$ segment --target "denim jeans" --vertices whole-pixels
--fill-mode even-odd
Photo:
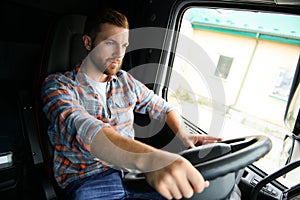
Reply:
[[[66,199],[73,200],[106,200],[141,199],[146,199],[161,200],[165,199],[145,182],[147,181],[127,182],[123,182],[121,172],[113,169],[110,169],[106,171],[99,174],[88,177],[78,180],[74,181],[68,185],[66,189],[64,190],[65,192]]]

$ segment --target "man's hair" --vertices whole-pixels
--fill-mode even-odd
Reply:
[[[101,28],[104,23],[109,23],[116,26],[124,28],[129,29],[129,24],[127,19],[125,15],[115,10],[111,9],[106,9],[102,10],[93,15],[89,15],[87,18],[85,25],[84,32],[83,34],[89,35],[91,38],[93,42],[97,35],[97,33],[101,31]]]

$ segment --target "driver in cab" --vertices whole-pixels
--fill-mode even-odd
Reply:
[[[203,179],[199,171],[195,169],[189,161],[179,155],[155,148],[135,140],[134,141],[133,112],[148,114],[152,119],[164,120],[171,129],[182,141],[187,147],[192,148],[198,143],[202,144],[218,142],[221,138],[204,135],[187,134],[183,131],[181,117],[171,105],[125,71],[120,69],[125,52],[129,44],[129,25],[127,19],[123,14],[111,9],[106,9],[93,16],[88,17],[85,26],[83,37],[83,42],[88,54],[81,64],[70,71],[49,75],[45,80],[42,87],[43,110],[49,121],[48,135],[54,148],[54,172],[57,183],[65,192],[67,199],[124,199],[129,198],[152,199],[173,199],[189,198],[195,193],[199,193],[209,186],[209,182]],[[143,172],[149,185],[153,188],[152,192],[140,194],[133,190],[128,190],[122,182],[124,171],[132,171]]]

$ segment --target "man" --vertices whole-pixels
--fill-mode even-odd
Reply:
[[[148,113],[152,118],[164,120],[172,130],[183,142],[188,147],[194,147],[196,143],[207,143],[216,142],[222,139],[208,136],[186,134],[181,128],[181,118],[173,108],[164,100],[147,88],[128,73],[120,69],[125,52],[128,45],[129,27],[126,17],[117,11],[109,9],[99,12],[98,16],[88,17],[83,37],[84,46],[89,53],[80,66],[69,72],[51,75],[46,78],[42,88],[43,110],[50,122],[48,132],[51,142],[54,147],[54,173],[59,186],[65,190],[68,198],[73,199],[122,199],[126,198],[177,199],[184,197],[188,198],[192,196],[194,192],[202,192],[209,184],[189,162],[181,156],[151,147],[138,141],[134,140],[133,119],[133,112]],[[122,182],[122,170],[129,171],[139,171],[144,173],[147,181],[158,193],[154,192],[140,196],[135,195],[135,191],[128,191]]]

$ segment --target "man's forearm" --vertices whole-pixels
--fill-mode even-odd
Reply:
[[[182,121],[182,119],[178,112],[174,110],[173,110],[167,114],[166,122],[167,124],[174,133],[182,140],[185,135],[185,134],[183,130]]]
[[[150,146],[140,142],[123,136],[119,134],[111,128],[103,127],[97,134],[93,140],[91,146],[91,153],[98,158],[116,166],[120,167],[125,169],[138,170],[142,172],[147,172],[159,169],[168,165],[179,157],[176,155],[171,153],[156,149]]]

